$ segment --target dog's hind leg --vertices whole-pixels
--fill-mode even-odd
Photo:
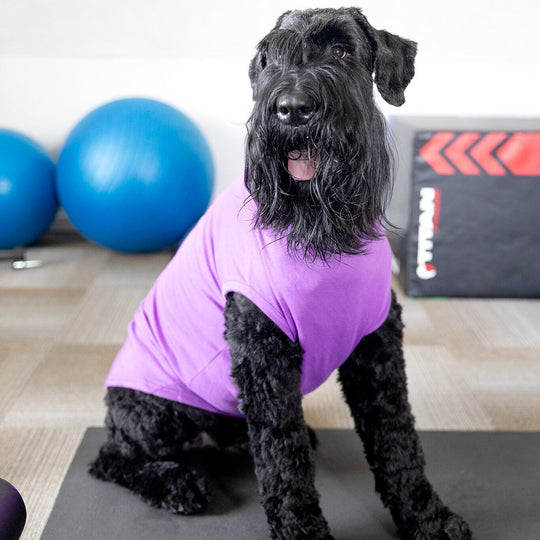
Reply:
[[[465,521],[445,507],[425,476],[423,453],[408,401],[405,368],[402,347],[402,334],[401,307],[392,292],[392,305],[387,320],[377,331],[363,338],[351,356],[338,372],[345,398],[351,410],[357,431],[363,441],[367,460],[375,476],[376,488],[381,495],[383,502],[390,510],[403,539],[458,540],[471,539],[472,535]]]
[[[123,388],[109,388],[106,398],[108,409],[106,419],[108,439],[101,449],[97,458],[90,466],[89,472],[97,478],[117,483],[140,495],[148,504],[181,514],[192,514],[202,511],[210,498],[206,480],[196,468],[184,462],[183,446],[194,440],[200,432],[197,415],[210,415],[205,412],[140,392]]]
[[[246,416],[251,450],[253,455],[261,500],[269,522],[271,538],[286,540],[331,540],[328,525],[321,512],[318,495],[314,486],[314,452],[311,444],[309,432],[303,417],[300,388],[302,350],[299,344],[293,342],[265,315],[250,301],[238,293],[229,293],[225,310],[226,328],[225,336],[229,344],[232,362],[232,375],[240,391],[241,407]]]

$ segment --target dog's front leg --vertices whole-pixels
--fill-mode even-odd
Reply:
[[[287,540],[331,540],[328,525],[320,510],[319,498],[314,486],[314,452],[310,445],[308,430],[302,413],[300,386],[302,350],[298,343],[294,343],[265,315],[250,301],[238,293],[229,293],[225,310],[226,330],[225,336],[229,345],[232,362],[232,375],[239,389],[242,410],[246,416],[250,441],[262,503],[269,523],[271,538]]]
[[[463,519],[445,507],[425,476],[423,453],[408,401],[404,358],[402,350],[402,334],[401,307],[393,294],[392,305],[387,320],[378,330],[364,338],[344,365],[339,370],[340,380],[346,400],[351,410],[357,430],[363,441],[367,459],[375,476],[376,488],[381,495],[384,504],[389,507],[400,533],[400,538],[414,540],[470,540],[472,536],[468,526]]]

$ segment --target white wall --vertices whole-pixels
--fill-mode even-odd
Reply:
[[[210,142],[216,162],[218,191],[232,179],[242,167],[244,127],[251,105],[251,94],[247,74],[248,63],[257,42],[272,26],[277,16],[286,9],[308,7],[339,7],[343,1],[297,1],[275,0],[263,4],[255,0],[150,0],[0,0],[0,126],[20,130],[35,138],[56,155],[72,126],[91,109],[111,99],[129,96],[155,97],[175,105],[197,122]],[[516,116],[540,116],[540,84],[538,22],[540,18],[540,4],[535,0],[452,0],[364,0],[361,6],[373,25],[418,41],[417,75],[407,91],[407,103],[399,110],[381,103],[385,114]]]

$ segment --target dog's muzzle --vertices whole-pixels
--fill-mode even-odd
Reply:
[[[296,89],[282,92],[276,99],[275,114],[280,124],[292,128],[305,126],[313,117],[317,109],[317,105],[314,99],[306,93]],[[314,177],[319,160],[317,153],[306,145],[306,147],[296,148],[288,152],[287,159],[287,168],[290,174],[295,180],[302,181],[306,181],[310,180]]]

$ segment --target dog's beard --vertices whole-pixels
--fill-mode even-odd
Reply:
[[[332,122],[319,119],[306,127],[294,128],[284,126],[256,106],[249,122],[246,150],[246,185],[257,205],[255,226],[273,230],[278,237],[286,237],[289,250],[305,258],[326,260],[331,256],[363,253],[369,242],[380,237],[387,195],[391,184],[390,169],[384,122],[377,109],[371,118],[349,115],[346,125],[332,126]]]

